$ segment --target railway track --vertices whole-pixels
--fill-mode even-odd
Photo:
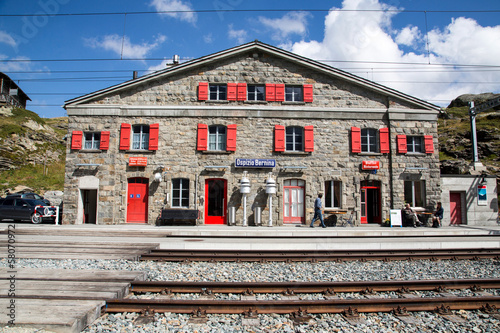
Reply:
[[[211,294],[216,293],[245,294],[249,295],[261,293],[275,293],[291,295],[295,295],[301,293],[321,293],[325,295],[331,295],[342,292],[367,293],[392,291],[402,293],[408,293],[412,291],[434,291],[441,292],[445,290],[457,290],[470,289],[473,291],[480,291],[486,289],[500,289],[500,279],[461,279],[459,280],[420,280],[388,281],[350,281],[328,282],[218,282],[195,282],[173,281],[132,281],[130,288],[131,293],[161,293],[165,294],[178,293],[200,293]]]
[[[164,294],[181,293],[199,293],[203,295],[212,295],[216,293],[233,293],[245,295],[254,295],[258,293],[280,293],[288,297],[278,300],[263,300],[252,297],[238,300],[216,299],[209,297],[188,300],[162,296],[148,299],[133,298],[109,300],[106,305],[105,311],[109,313],[124,312],[140,312],[144,313],[165,312],[192,314],[196,316],[208,314],[240,314],[254,317],[258,314],[290,314],[303,317],[312,314],[326,313],[350,315],[355,315],[360,313],[391,312],[397,315],[404,315],[409,312],[422,311],[434,311],[443,314],[452,314],[452,310],[479,310],[496,315],[500,306],[500,297],[483,291],[483,289],[500,289],[500,279],[469,279],[463,280],[386,281],[336,282],[298,282],[276,283],[176,282],[139,281],[132,283],[131,291],[135,293],[160,293]],[[476,296],[459,297],[446,291],[454,289],[471,289]],[[301,299],[295,296],[300,293],[321,293],[326,296],[321,299]],[[426,290],[438,292],[438,297],[423,297],[416,295],[411,296],[411,291],[423,291]],[[356,292],[370,296],[340,298],[334,294],[339,292]],[[400,297],[379,297],[375,292],[396,291],[400,293]]]
[[[216,262],[266,262],[270,261],[289,262],[305,262],[334,261],[338,262],[358,260],[362,261],[375,260],[391,261],[400,260],[470,260],[490,258],[500,259],[500,249],[482,248],[473,248],[469,249],[416,249],[410,250],[406,249],[398,250],[333,250],[321,251],[317,250],[305,251],[258,251],[244,250],[232,251],[200,250],[169,250],[155,249],[146,254],[141,255],[140,260],[166,261],[177,262],[195,261]]]

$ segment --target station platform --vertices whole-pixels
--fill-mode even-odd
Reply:
[[[139,224],[113,225],[48,225],[16,224],[16,241],[34,242],[39,241],[59,243],[67,242],[94,243],[130,243],[155,244],[161,249],[201,249],[218,250],[302,250],[369,249],[420,249],[459,248],[500,248],[500,226],[470,226],[464,225],[435,228],[421,227],[417,228],[383,227],[376,225],[369,225],[346,227],[311,228],[307,225],[291,226],[251,226],[247,227],[219,225],[181,226],[158,226]],[[3,222],[0,226],[0,233],[6,235],[7,224]]]

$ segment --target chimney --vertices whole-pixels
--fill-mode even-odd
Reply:
[[[133,78],[134,80],[138,78],[138,72],[137,71],[133,71]]]
[[[180,57],[178,56],[180,55],[174,55],[173,58],[173,64],[175,65],[179,64]]]

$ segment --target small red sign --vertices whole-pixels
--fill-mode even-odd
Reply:
[[[129,157],[129,166],[147,166],[147,157]]]
[[[380,169],[380,162],[378,161],[362,161],[362,170],[376,170]]]

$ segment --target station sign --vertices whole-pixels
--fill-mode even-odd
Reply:
[[[274,159],[236,159],[235,162],[235,167],[240,168],[274,168],[276,165],[276,160]]]
[[[129,157],[129,166],[139,166],[143,167],[147,166],[147,157]]]
[[[362,170],[379,170],[380,168],[380,162],[378,161],[362,161]]]

